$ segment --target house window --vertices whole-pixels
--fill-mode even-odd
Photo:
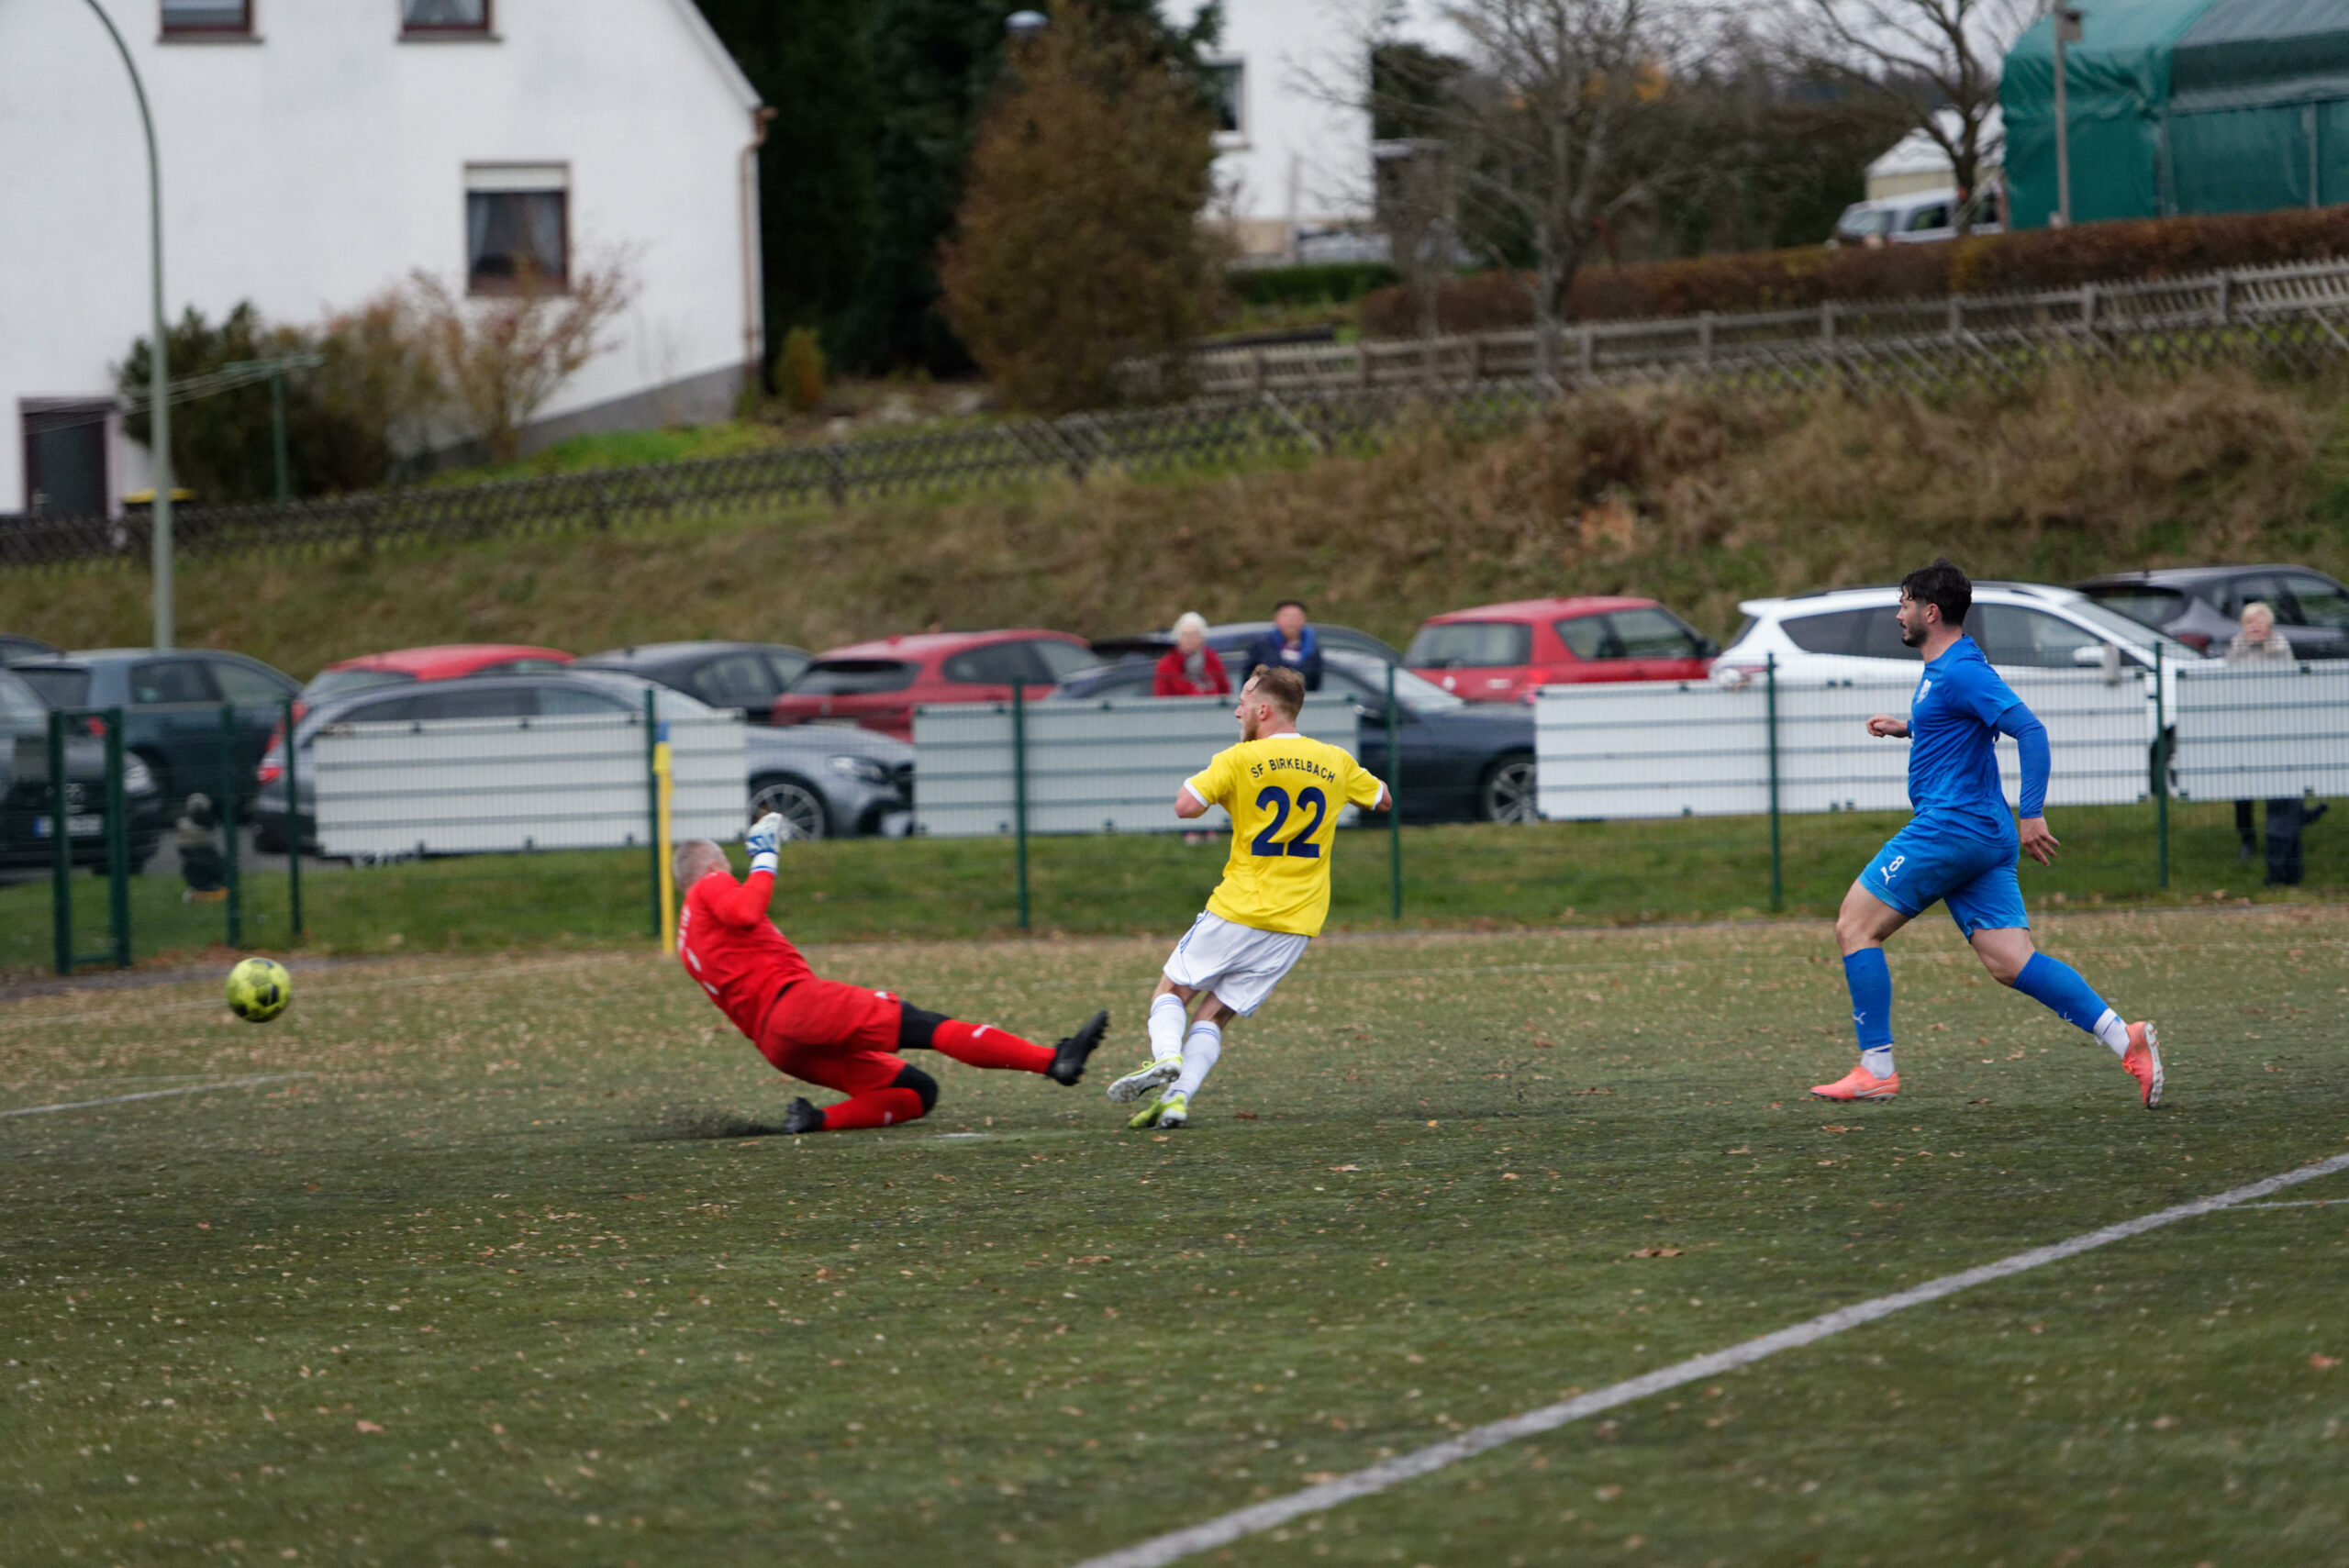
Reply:
[[[446,36],[486,35],[491,27],[490,0],[402,0],[403,35]]]
[[[1215,117],[1215,144],[1219,148],[1243,148],[1248,142],[1245,109],[1245,63],[1239,58],[1206,61],[1202,68],[1210,108]]]
[[[160,0],[161,32],[167,37],[195,35],[243,35],[251,32],[251,0]]]
[[[469,165],[466,196],[468,292],[478,295],[511,294],[531,284],[562,289],[568,283],[568,171],[563,165]]]

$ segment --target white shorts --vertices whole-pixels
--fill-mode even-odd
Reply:
[[[1212,992],[1221,1003],[1241,1016],[1252,1015],[1303,954],[1310,939],[1300,934],[1268,931],[1234,923],[1203,911],[1163,967],[1165,977],[1182,986]]]

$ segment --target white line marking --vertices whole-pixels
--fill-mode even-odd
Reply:
[[[2300,1200],[2275,1203],[2257,1203],[2234,1206],[2239,1208],[2257,1210],[2296,1208],[2305,1207],[2338,1207],[2349,1202],[2343,1199],[2320,1199],[2316,1200]]]
[[[1375,1495],[1499,1446],[1696,1381],[1724,1373],[1906,1309],[2187,1219],[2230,1207],[2349,1167],[2347,1153],[2221,1194],[2188,1202],[1850,1307],[1564,1401],[1467,1430],[1457,1437],[1385,1461],[1345,1476],[1086,1560],[1075,1568],[1159,1568],[1295,1519]]]
[[[295,1078],[314,1076],[307,1073],[287,1073],[254,1076],[230,1081],[143,1092],[96,1099],[0,1110],[0,1118],[17,1117],[63,1111],[226,1089],[241,1088]]]

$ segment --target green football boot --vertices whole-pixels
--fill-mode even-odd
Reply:
[[[1148,1130],[1157,1126],[1159,1115],[1164,1102],[1158,1098],[1154,1098],[1131,1117],[1125,1125],[1129,1130]]]
[[[1149,1091],[1179,1077],[1183,1063],[1179,1053],[1152,1061],[1143,1067],[1114,1081],[1107,1089],[1108,1098],[1114,1103],[1127,1103],[1141,1097]]]
[[[1163,1130],[1186,1127],[1188,1122],[1188,1095],[1178,1092],[1163,1095],[1153,1105],[1154,1126]]]

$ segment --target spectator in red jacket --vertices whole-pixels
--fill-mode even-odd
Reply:
[[[1174,624],[1176,645],[1155,666],[1152,692],[1156,696],[1229,696],[1232,691],[1231,682],[1217,652],[1206,643],[1207,624],[1197,612],[1186,612]]]

